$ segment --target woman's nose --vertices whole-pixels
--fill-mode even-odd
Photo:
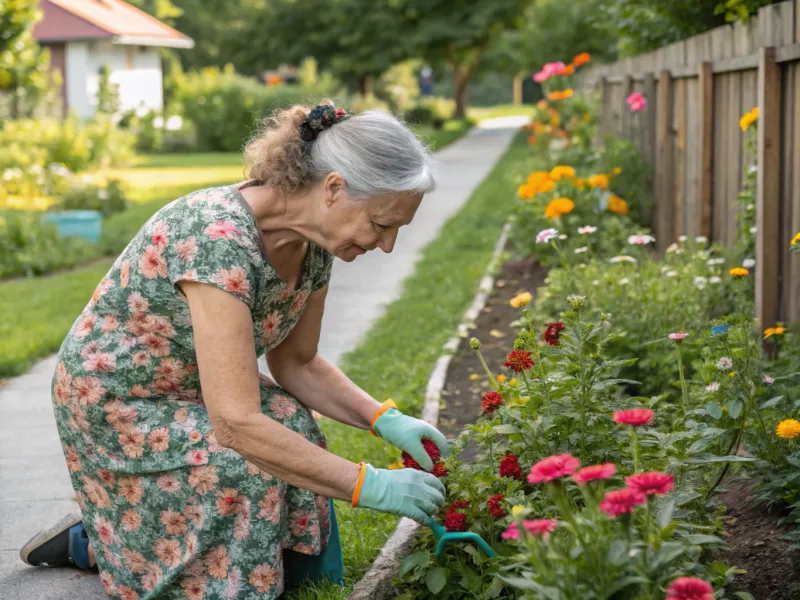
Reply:
[[[379,239],[377,245],[384,253],[391,253],[393,249],[397,237],[398,231],[397,229],[393,229],[385,232]]]

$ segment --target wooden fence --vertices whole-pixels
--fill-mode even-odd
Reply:
[[[758,173],[755,286],[756,314],[762,327],[771,327],[778,321],[800,321],[800,257],[789,257],[789,241],[800,229],[800,0],[792,0],[762,8],[749,23],[725,26],[649,53],[612,64],[595,66],[584,74],[584,86],[600,95],[600,133],[609,132],[636,143],[653,168],[653,221],[656,240],[661,250],[681,236],[703,236],[730,245],[737,234],[738,194],[745,169],[752,163],[743,148],[745,133],[740,130],[739,118],[754,107],[759,106],[757,145]],[[626,102],[629,93],[639,91],[647,100],[646,109],[632,114]]]

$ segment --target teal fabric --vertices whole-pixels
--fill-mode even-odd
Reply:
[[[327,546],[320,555],[309,555],[288,550],[284,552],[284,580],[287,588],[307,581],[326,579],[339,585],[344,585],[344,567],[341,543],[333,501],[329,498],[330,512],[330,535]]]
[[[383,413],[375,422],[373,429],[377,435],[392,445],[408,453],[425,471],[432,471],[433,463],[422,443],[423,437],[431,440],[438,448],[442,457],[446,457],[450,454],[448,442],[444,435],[433,426],[422,420],[405,415],[396,409],[392,408]]]
[[[80,568],[86,570],[90,569],[90,563],[88,551],[89,541],[86,531],[82,523],[78,523],[69,529],[69,552],[76,565]]]

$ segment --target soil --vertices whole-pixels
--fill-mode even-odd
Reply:
[[[788,529],[779,524],[782,515],[777,512],[769,512],[762,506],[755,504],[750,497],[751,482],[731,481],[717,499],[726,507],[724,536],[728,545],[725,550],[714,553],[713,560],[720,560],[729,566],[735,566],[748,572],[737,576],[726,597],[733,597],[736,591],[747,591],[757,600],[800,600],[800,550],[794,550],[784,536]],[[517,330],[510,324],[518,318],[519,312],[509,305],[509,299],[527,290],[535,296],[537,289],[544,285],[546,270],[530,259],[514,259],[503,264],[497,276],[493,293],[476,322],[470,326],[470,336],[481,340],[481,351],[492,374],[501,373],[507,354],[511,349]],[[453,438],[467,425],[475,422],[480,415],[482,394],[491,388],[482,366],[468,344],[464,342],[450,365],[445,388],[442,393],[443,407],[440,412],[439,427],[447,437]],[[475,449],[471,444],[461,456],[467,461],[474,457]],[[470,379],[475,373],[480,377]]]

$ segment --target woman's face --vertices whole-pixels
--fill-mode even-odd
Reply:
[[[422,200],[423,194],[399,193],[366,199],[356,198],[347,193],[342,185],[331,191],[326,185],[324,206],[321,220],[321,232],[325,240],[325,248],[340,259],[349,262],[367,252],[378,248],[387,253],[392,251],[400,227],[411,222]]]

